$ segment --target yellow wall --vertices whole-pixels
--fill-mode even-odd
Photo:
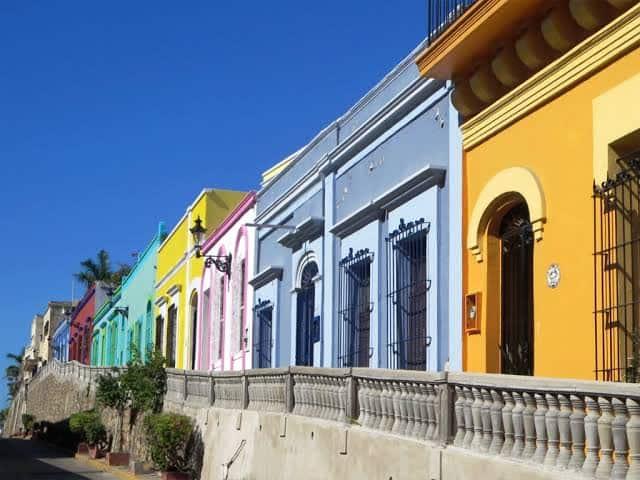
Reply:
[[[155,316],[161,315],[165,318],[164,348],[166,354],[167,322],[166,312],[173,303],[173,298],[177,299],[176,368],[190,368],[192,336],[191,322],[188,318],[190,308],[189,304],[192,292],[200,277],[202,271],[203,259],[195,257],[193,250],[193,241],[189,230],[198,215],[203,221],[203,225],[207,230],[207,236],[213,232],[218,226],[246,195],[246,192],[215,189],[203,191],[197,198],[159,248],[156,281],[156,298],[166,297],[167,301],[166,305],[155,308]],[[176,285],[180,292],[172,298],[168,294]]]
[[[546,201],[546,221],[543,234],[534,247],[534,374],[543,376],[593,379],[595,355],[594,336],[593,208],[592,191],[594,176],[594,126],[599,123],[593,112],[609,112],[606,123],[623,122],[628,108],[635,108],[640,90],[636,89],[634,98],[628,98],[626,107],[612,115],[609,108],[598,107],[607,92],[640,73],[640,50],[636,49],[563,94],[465,153],[463,176],[463,238],[467,239],[467,231],[473,209],[484,186],[502,170],[516,166],[526,167],[533,172],[540,182]],[[499,372],[499,302],[490,300],[500,288],[499,258],[491,258],[487,242],[492,242],[491,237],[485,235],[480,245],[485,253],[481,263],[467,247],[463,253],[465,293],[482,292],[481,334],[464,334],[464,369],[470,371]],[[546,271],[554,263],[559,265],[562,278],[557,289],[546,286]]]

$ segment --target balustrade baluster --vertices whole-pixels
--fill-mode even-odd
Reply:
[[[395,423],[395,418],[393,402],[394,390],[392,382],[385,382],[384,385],[384,399],[386,407],[385,406],[386,411],[385,418],[386,418],[384,432],[392,432],[394,423]]]
[[[427,384],[418,384],[419,396],[420,401],[419,406],[419,410],[420,428],[418,434],[418,439],[424,440],[427,438],[427,434],[429,427],[428,397]]]
[[[407,426],[405,432],[405,436],[412,437],[413,435],[416,424],[414,408],[415,400],[415,393],[412,386],[411,382],[405,382],[405,386],[407,393],[406,401],[407,417]]]
[[[358,378],[356,383],[357,387],[357,393],[359,414],[357,420],[360,425],[364,427],[366,426],[366,416],[365,409],[366,411],[365,402],[367,401],[365,392],[366,392],[368,380],[362,378]]]
[[[536,449],[536,444],[535,421],[534,417],[536,409],[534,396],[529,393],[525,392],[522,395],[525,404],[525,408],[523,411],[523,422],[525,434],[525,446],[522,455],[522,459],[532,459]]]
[[[535,436],[536,448],[533,457],[533,461],[539,464],[543,464],[547,453],[547,436],[545,418],[548,410],[544,395],[537,393],[534,396],[536,404],[536,409],[534,415]]]
[[[347,411],[346,413],[347,405],[347,396],[346,392],[347,388],[346,383],[346,379],[341,378],[336,380],[338,386],[337,390],[338,402],[338,421],[343,422],[347,422]],[[372,421],[375,419],[372,417]]]
[[[598,404],[601,414],[598,420],[598,436],[600,444],[600,452],[598,465],[596,469],[596,479],[605,479],[610,478],[613,467],[613,446],[612,421],[613,423],[612,407],[609,399],[602,397],[598,397]]]
[[[491,444],[492,438],[491,415],[491,410],[492,402],[491,395],[488,390],[483,388],[481,391],[483,402],[481,409],[481,417],[483,434],[480,449],[483,452],[488,452]]]
[[[571,444],[571,432],[570,425],[571,407],[570,402],[565,395],[558,395],[558,398],[560,409],[558,416],[558,423],[560,442],[560,449],[557,461],[557,466],[561,469],[566,469],[570,465],[572,453]]]
[[[629,447],[629,461],[630,465],[625,479],[640,479],[640,403],[636,400],[628,398],[626,401],[626,405],[629,413],[629,420],[626,425],[627,436]]]
[[[426,383],[425,387],[427,395],[426,405],[427,409],[427,417],[428,427],[425,436],[427,440],[431,440],[435,438],[436,425],[435,404],[434,406],[435,395],[435,391],[432,385]]]
[[[453,442],[454,446],[461,447],[463,443],[465,433],[464,416],[464,397],[461,386],[456,385],[454,389],[456,396],[456,400],[454,406],[455,417],[456,423],[456,435]]]
[[[400,398],[401,394],[398,382],[392,382],[392,389],[393,419],[393,425],[391,431],[394,434],[398,434],[400,430],[401,423],[400,404]]]
[[[544,461],[544,466],[550,468],[556,467],[559,454],[559,444],[560,442],[558,420],[559,412],[559,402],[555,395],[551,394],[546,394],[545,397],[548,407],[545,417],[545,422],[548,440],[547,443],[547,452]]]
[[[463,392],[465,400],[463,407],[464,416],[465,420],[465,436],[463,440],[463,447],[470,449],[473,439],[473,424],[472,413],[473,395],[469,387],[463,387]]]
[[[440,429],[441,421],[440,417],[441,413],[441,408],[440,401],[441,403],[440,394],[440,388],[436,385],[431,385],[434,397],[434,403],[433,401],[434,409],[434,420],[435,424],[433,440],[437,441],[440,437]]]
[[[612,402],[614,417],[611,425],[614,445],[614,463],[611,474],[612,478],[617,479],[624,479],[628,469],[627,454],[628,456],[628,446],[626,432],[626,425],[629,419],[627,415],[626,405],[623,401],[617,398],[613,398]]]
[[[401,421],[399,428],[398,434],[405,435],[409,425],[408,393],[405,382],[399,382],[400,392],[400,396],[399,401]]]
[[[420,410],[421,406],[421,393],[418,385],[416,382],[412,382],[409,386],[410,390],[412,393],[413,424],[413,428],[410,434],[413,438],[417,438],[420,439],[420,434],[422,425],[421,412]]]
[[[504,406],[502,410],[502,417],[505,439],[501,450],[500,455],[506,457],[510,457],[513,451],[514,439],[514,432],[512,411],[515,406],[514,400],[510,393],[505,391],[502,395],[504,402]]]
[[[494,455],[499,455],[504,444],[504,432],[502,414],[502,412],[504,405],[501,394],[493,389],[490,392],[492,402],[490,410],[492,436],[489,448],[489,454]]]
[[[585,416],[584,403],[582,399],[576,395],[571,395],[570,400],[572,407],[572,413],[570,417],[570,424],[572,439],[572,454],[571,461],[568,468],[573,470],[580,471],[585,460],[585,435],[584,420]]]
[[[482,443],[482,413],[481,411],[483,402],[480,389],[472,386],[471,389],[474,400],[471,407],[472,411],[473,429],[474,433],[470,449],[479,451]]]
[[[522,454],[524,450],[524,439],[525,433],[524,426],[523,413],[525,409],[525,405],[522,396],[519,392],[513,392],[512,394],[515,405],[512,411],[512,418],[514,430],[514,443],[511,456],[519,461],[522,457]]]
[[[593,397],[585,396],[586,412],[586,416],[584,420],[584,425],[586,440],[586,457],[582,467],[582,473],[590,477],[594,476],[598,465],[599,459],[598,454],[599,448],[598,427],[599,411],[597,402]]]
[[[382,431],[387,431],[387,427],[389,419],[389,413],[387,409],[388,385],[386,381],[382,381],[380,384],[380,420],[378,424],[378,429]]]

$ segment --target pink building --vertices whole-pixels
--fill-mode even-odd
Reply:
[[[254,270],[254,239],[255,229],[245,225],[255,220],[255,192],[247,195],[236,208],[210,236],[204,243],[201,250],[203,256],[215,256],[224,257],[231,254],[231,270],[229,274],[220,272],[212,262],[205,262],[199,293],[199,315],[202,321],[198,322],[196,358],[196,369],[207,371],[239,370],[252,367],[251,359],[252,343],[251,339],[253,290],[248,281]]]

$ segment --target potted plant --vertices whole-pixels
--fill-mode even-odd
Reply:
[[[146,436],[149,445],[152,460],[161,473],[163,480],[190,480],[191,476],[188,471],[187,446],[193,432],[193,424],[191,419],[183,415],[171,413],[162,413],[147,416],[144,423]]]
[[[107,444],[106,443],[106,429],[102,422],[99,414],[93,411],[84,412],[82,420],[83,435],[88,447],[89,456],[94,459],[102,457]]]
[[[35,418],[33,415],[24,413],[26,414],[22,414],[21,418],[24,429],[23,437],[27,437],[32,432],[33,426],[35,422]]]

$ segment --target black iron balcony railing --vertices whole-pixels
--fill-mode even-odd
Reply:
[[[432,44],[441,34],[467,10],[476,0],[427,0],[427,19],[428,45]]]

